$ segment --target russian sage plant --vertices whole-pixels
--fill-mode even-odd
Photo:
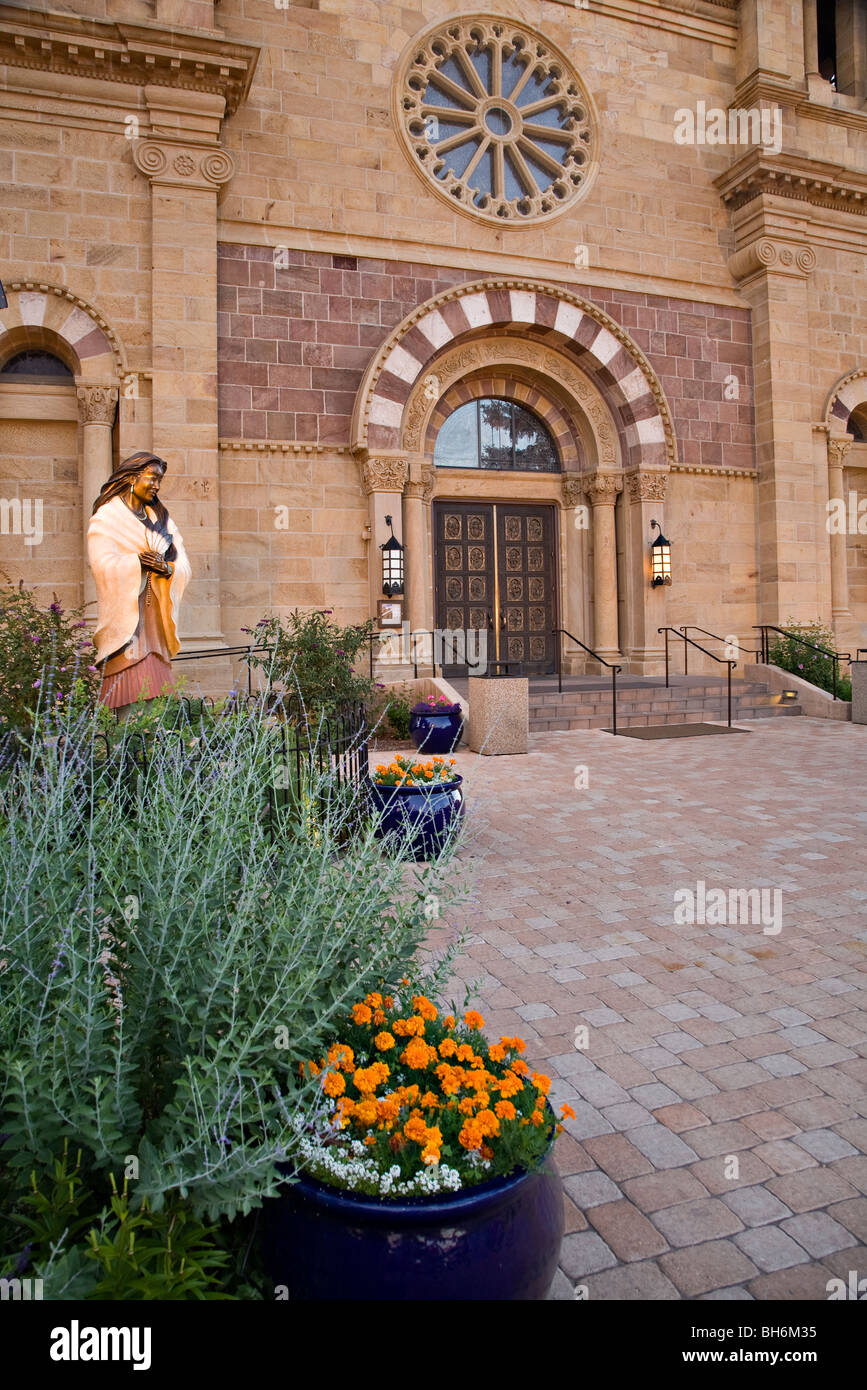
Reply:
[[[450,853],[428,867],[384,851],[357,787],[337,786],[333,769],[310,760],[301,779],[279,780],[272,723],[263,708],[234,713],[196,729],[155,731],[148,740],[121,734],[115,746],[97,735],[92,716],[59,718],[0,782],[0,1161],[26,1185],[31,1171],[46,1172],[65,1144],[85,1152],[88,1184],[107,1190],[109,1174],[133,1177],[129,1192],[157,1212],[168,1196],[187,1199],[196,1215],[210,1219],[248,1211],[278,1189],[277,1161],[291,1156],[301,1115],[314,1113],[318,1088],[302,1080],[299,1063],[323,1045],[353,1001],[407,973],[423,979],[431,894],[447,905],[456,891]],[[290,793],[266,806],[267,787],[289,785]]]

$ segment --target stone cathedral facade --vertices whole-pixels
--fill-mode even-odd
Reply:
[[[440,0],[76,0],[49,8],[0,3],[0,273],[9,305],[0,311],[0,570],[70,604],[93,599],[82,546],[86,516],[113,461],[145,447],[169,460],[164,496],[184,535],[194,569],[182,630],[187,650],[235,644],[263,613],[315,605],[350,623],[379,615],[387,515],[406,552],[403,615],[413,629],[486,629],[490,655],[550,670],[555,628],[637,675],[660,670],[663,625],[688,623],[753,642],[753,624],[822,619],[850,651],[867,642],[867,0],[498,0],[480,9]],[[651,542],[661,529],[671,543],[671,586],[650,584]],[[579,646],[565,638],[573,667],[584,661]]]

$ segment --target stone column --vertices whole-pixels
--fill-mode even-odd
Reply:
[[[425,496],[427,481],[423,476],[423,466],[420,460],[410,459],[408,465],[408,479],[404,491],[404,523],[406,551],[405,562],[406,566],[407,614],[412,631],[423,630],[429,626],[426,620],[426,592],[429,586],[429,557],[425,510]]]
[[[80,480],[82,504],[83,542],[83,586],[84,604],[90,604],[86,617],[95,625],[96,621],[96,590],[87,555],[87,535],[93,504],[113,469],[112,431],[118,400],[118,387],[111,385],[78,385],[77,392],[82,432]]]
[[[666,472],[637,471],[627,477],[629,504],[627,543],[628,607],[630,618],[629,668],[632,673],[640,675],[658,674],[664,663],[664,640],[658,630],[666,621],[666,587],[651,585],[651,545],[655,534],[651,528],[651,521],[656,520],[664,532],[664,504],[668,476]]]
[[[623,489],[622,475],[597,473],[586,479],[585,487],[592,509],[594,598],[594,634],[593,647],[597,654],[608,661],[619,661],[618,610],[615,521],[614,512],[617,494]]]
[[[589,535],[590,509],[585,496],[585,479],[580,473],[567,473],[562,478],[564,535],[563,562],[564,575],[563,594],[563,607],[560,625],[577,639],[591,645],[590,637],[584,626],[584,565],[585,549]],[[564,670],[570,673],[585,666],[585,653],[567,637],[556,639],[563,642]]]
[[[831,601],[832,623],[836,632],[844,623],[851,623],[852,615],[849,606],[847,563],[847,534],[836,526],[829,533],[831,581]],[[842,501],[845,528],[848,517],[848,498],[845,490],[844,463],[852,442],[852,438],[830,435],[827,440],[829,501]]]
[[[218,144],[225,99],[216,94],[151,85],[143,89],[152,125],[149,136],[133,144],[133,162],[151,184],[153,449],[170,463],[165,486],[166,502],[183,535],[192,564],[193,580],[181,614],[185,645],[215,646],[222,641],[219,558],[220,511],[217,392],[217,192],[233,173],[233,158]],[[203,678],[211,672],[211,663],[198,673]]]
[[[819,76],[818,63],[817,7],[816,0],[803,0],[803,22],[805,75],[808,79]]]
[[[368,496],[371,539],[369,545],[370,612],[376,630],[377,605],[382,596],[382,553],[380,548],[390,537],[391,533],[384,516],[391,515],[395,537],[404,542],[402,508],[403,492],[409,473],[408,460],[402,456],[381,456],[366,459],[361,466],[362,483]],[[408,654],[404,652],[400,633],[395,632],[391,640],[380,647],[382,660],[389,665],[399,664]],[[404,618],[407,622],[406,595],[404,601]],[[405,588],[409,587],[408,578],[405,572]]]

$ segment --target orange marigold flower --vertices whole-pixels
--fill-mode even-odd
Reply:
[[[319,1075],[321,1067],[311,1060],[308,1063],[309,1072],[312,1077],[315,1077]]]
[[[383,1083],[389,1074],[389,1068],[382,1063],[376,1062],[367,1068],[358,1068],[353,1075],[353,1082],[357,1090],[363,1094],[371,1093],[376,1090],[377,1086]]]
[[[393,1008],[394,1004],[394,997],[390,995],[386,995],[383,1001],[383,1005],[385,1009],[389,1009]]]
[[[387,1051],[391,1049],[395,1046],[395,1040],[391,1033],[384,1031],[377,1034],[374,1038],[374,1045],[380,1051]]]
[[[533,1084],[536,1088],[543,1096],[547,1096],[551,1085],[551,1080],[547,1075],[537,1072],[533,1072],[531,1079]]]
[[[490,1160],[494,1158],[494,1151],[490,1146],[482,1144],[481,1152],[483,1159]]]
[[[443,1021],[445,1028],[452,1028],[455,1026],[456,1020],[454,1016],[449,1014],[444,1017]]]
[[[516,1037],[511,1037],[501,1036],[500,1041],[501,1044],[513,1051],[522,1052],[526,1049],[526,1044],[523,1039]]]
[[[521,1092],[524,1088],[523,1083],[520,1078],[510,1073],[508,1073],[497,1082],[497,1088],[500,1094],[504,1098],[508,1098]]]
[[[472,1030],[481,1029],[484,1025],[484,1020],[480,1013],[474,1010],[468,1010],[464,1016],[464,1023]]]
[[[528,1075],[530,1070],[526,1062],[521,1059],[516,1059],[509,1065],[512,1072],[519,1076],[524,1076]]]
[[[363,1003],[358,1003],[352,1006],[352,1014],[353,1020],[356,1024],[361,1025],[371,1023],[372,1013],[369,1007]]]
[[[325,1077],[323,1083],[323,1090],[326,1095],[336,1098],[342,1095],[345,1091],[346,1084],[344,1076],[339,1072],[329,1072]]]
[[[358,1121],[361,1126],[368,1128],[374,1125],[377,1120],[377,1107],[376,1102],[372,1099],[366,1098],[356,1105],[354,1118]]]
[[[437,1018],[438,1012],[434,1004],[423,995],[418,995],[413,998],[412,1002],[413,1008],[418,1015],[427,1020],[432,1021]]]
[[[517,1113],[515,1106],[510,1101],[501,1099],[494,1105],[494,1111],[498,1118],[505,1120],[514,1120]]]
[[[562,1116],[565,1118],[570,1118],[574,1120],[576,1118],[574,1110],[569,1105],[564,1103],[560,1107]]]
[[[541,1125],[544,1121],[544,1113],[538,1110],[534,1110],[530,1118],[532,1124],[537,1127]]]
[[[423,1118],[419,1117],[417,1118],[413,1117],[403,1125],[403,1135],[408,1139],[422,1144],[426,1143],[428,1130]]]
[[[422,1149],[421,1158],[422,1162],[426,1165],[438,1164],[440,1159],[441,1150],[432,1146],[427,1146]]]
[[[386,1022],[386,1015],[383,1009],[375,1009],[373,1013],[373,1023],[377,1026],[381,1027]]]
[[[435,1050],[431,1048],[419,1038],[413,1038],[408,1044],[401,1055],[400,1060],[413,1069],[425,1069],[428,1065],[430,1060],[436,1056]]]
[[[488,1059],[499,1063],[505,1061],[507,1053],[505,1048],[500,1044],[492,1044],[488,1050]]]
[[[442,1057],[447,1057],[454,1056],[457,1052],[458,1046],[454,1039],[448,1037],[443,1039],[439,1046],[439,1052]]]
[[[497,1136],[500,1132],[500,1127],[498,1119],[490,1109],[483,1109],[475,1118],[481,1132],[484,1136]]]
[[[421,1096],[420,1105],[424,1108],[430,1109],[439,1107],[440,1103],[439,1097],[433,1092],[428,1090]]]
[[[328,1054],[328,1060],[332,1065],[336,1065],[340,1070],[347,1071],[353,1067],[354,1063],[354,1054],[352,1048],[345,1044],[340,1043],[336,1043],[329,1048]]]
[[[471,1117],[475,1113],[476,1102],[474,1098],[470,1097],[465,1097],[459,1102],[458,1107],[460,1113]]]
[[[479,1129],[475,1120],[467,1120],[462,1127],[458,1136],[460,1144],[465,1148],[469,1150],[475,1150],[481,1148],[484,1136]]]
[[[457,1049],[456,1056],[459,1061],[472,1062],[475,1056],[473,1049],[468,1043],[461,1043]]]
[[[368,1135],[362,1142],[367,1146],[373,1146],[376,1142],[376,1138],[372,1135]]]
[[[365,998],[365,1002],[373,1009],[382,1007],[382,995],[378,993],[368,993]]]

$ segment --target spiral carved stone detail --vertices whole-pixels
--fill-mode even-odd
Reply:
[[[165,171],[168,162],[166,153],[159,144],[151,141],[144,141],[133,146],[133,159],[136,166],[140,171],[149,177],[157,176]]]
[[[230,154],[223,150],[217,150],[206,155],[201,162],[201,173],[209,182],[219,185],[225,183],[232,175],[234,171],[234,162]]]

